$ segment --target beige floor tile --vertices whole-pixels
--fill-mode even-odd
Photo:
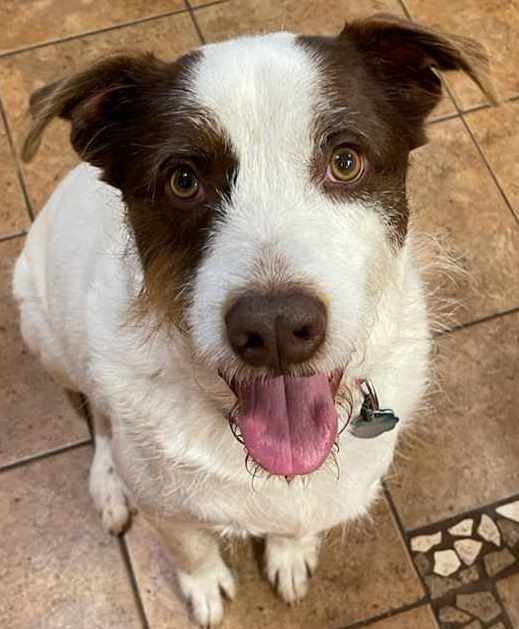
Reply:
[[[519,573],[497,582],[497,590],[506,609],[513,627],[519,627]]]
[[[0,4],[0,23],[10,25],[2,30],[2,37],[0,41],[0,52],[13,50],[120,24],[185,8],[184,0],[154,0],[150,2],[143,0],[52,0],[3,0]]]
[[[492,169],[512,206],[519,218],[519,100],[501,105],[498,109],[494,108],[485,109],[468,114],[466,118],[469,125],[484,153]]]
[[[283,30],[314,34],[337,34],[342,28],[346,20],[367,16],[378,11],[385,11],[403,16],[403,12],[397,0],[368,0],[361,3],[348,0],[340,0],[333,2],[315,2],[296,0],[232,0],[230,2],[201,9],[196,14],[197,20],[207,41],[218,41],[242,34]]]
[[[94,59],[102,57],[110,52],[126,49],[151,50],[164,59],[173,59],[182,53],[200,44],[189,14],[178,15],[123,28],[26,52],[0,60],[0,88],[18,149],[29,126],[26,112],[30,94],[37,88],[50,83],[86,65]],[[39,210],[59,180],[77,161],[77,157],[69,146],[68,135],[68,124],[57,120],[46,132],[39,153],[31,164],[24,167],[28,190],[35,209]]]
[[[519,34],[519,0],[509,0],[505,2],[498,0],[442,0],[436,3],[429,0],[405,0],[413,19],[429,24],[439,26],[446,31],[461,35],[472,37],[486,46],[492,62],[492,73],[496,87],[501,97],[506,98],[519,94],[519,75],[516,70],[519,60],[519,49],[517,45]],[[456,74],[449,82],[459,103],[465,109],[485,103],[485,98],[474,84],[466,77]]]
[[[374,616],[420,599],[424,592],[408,562],[402,542],[385,504],[381,503],[376,510],[374,524],[348,532],[342,544],[338,532],[333,533],[323,549],[319,566],[306,599],[297,608],[289,608],[278,600],[261,574],[257,559],[257,550],[249,543],[239,544],[228,553],[229,562],[238,573],[239,585],[236,601],[226,605],[226,617],[222,629],[302,629],[332,629]],[[191,629],[190,621],[178,598],[171,561],[154,533],[141,521],[130,531],[128,539],[131,556],[147,614],[153,629],[166,629],[174,621],[175,629]]]
[[[370,629],[438,629],[438,625],[434,617],[434,615],[430,606],[423,606],[416,609],[392,616],[390,618],[367,625]]]
[[[0,119],[0,192],[2,196],[2,201],[0,205],[0,237],[10,235],[18,232],[27,227],[30,222],[25,203],[17,176],[15,164],[11,152],[5,128],[3,123]]]
[[[404,525],[408,529],[418,528],[495,501],[517,492],[519,484],[519,424],[516,419],[519,405],[519,390],[516,379],[519,372],[519,313],[502,317],[450,334],[439,342],[440,359],[438,363],[439,375],[443,391],[432,398],[430,412],[416,418],[418,439],[408,439],[415,444],[402,450],[405,456],[399,458],[396,472],[390,483],[391,492]]]
[[[459,307],[454,320],[462,323],[514,307],[519,304],[519,228],[460,119],[454,119],[432,125],[429,129],[430,143],[412,153],[409,181],[410,203],[418,230],[439,236],[452,250],[466,274],[457,274],[457,285],[446,281],[438,298],[458,301]]]
[[[0,545],[0,581],[3,585],[0,600],[0,626],[7,629],[48,629],[67,628],[82,629],[103,628],[137,629],[141,627],[128,577],[119,550],[117,541],[103,531],[88,494],[88,469],[92,455],[91,448],[82,448],[4,472],[0,476],[0,520],[2,524],[2,535]]]
[[[0,243],[0,353],[2,364],[0,383],[0,465],[6,465],[29,456],[41,453],[51,449],[83,441],[89,437],[87,425],[75,413],[61,388],[46,375],[36,358],[30,354],[24,345],[19,332],[19,322],[18,311],[11,297],[11,274],[15,259],[23,244],[23,239],[19,238]]]

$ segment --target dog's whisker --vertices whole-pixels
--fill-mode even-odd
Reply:
[[[245,456],[245,468],[250,475],[252,476],[252,475],[254,471],[254,466],[257,464],[248,452]]]
[[[238,425],[236,423],[232,418],[229,418],[229,425],[232,433],[235,438],[241,445],[245,445],[245,443],[242,436],[241,437],[241,432]]]
[[[337,434],[338,437],[340,437],[344,431],[348,426],[349,424],[349,420],[345,422],[342,428],[340,428]]]
[[[336,469],[336,480],[338,481],[340,478],[340,468],[338,460],[336,454],[332,450],[331,454],[330,459],[333,463]]]
[[[254,484],[258,474],[259,469],[260,471],[260,466],[256,464],[254,467],[254,468],[251,479],[251,488],[254,493],[255,491],[255,486]]]

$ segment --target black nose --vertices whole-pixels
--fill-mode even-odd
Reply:
[[[225,319],[229,341],[235,353],[248,364],[258,367],[267,366],[281,371],[286,365],[301,363],[311,358],[321,345],[325,337],[327,322],[326,308],[318,298],[296,291],[290,293],[270,294],[263,295],[255,293],[248,293],[237,300],[228,312]]]

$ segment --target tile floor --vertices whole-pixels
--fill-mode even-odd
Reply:
[[[413,433],[407,436],[371,521],[349,531],[344,541],[332,534],[307,599],[296,610],[283,607],[260,576],[256,544],[243,544],[229,550],[231,564],[239,554],[240,596],[228,607],[224,628],[329,629],[364,627],[383,629],[519,628],[519,73],[519,0],[334,0],[226,0],[215,2],[172,0],[3,0],[0,4],[0,190],[3,198],[0,208],[0,518],[0,625],[1,629],[114,628],[185,629],[194,627],[177,593],[171,563],[153,533],[139,517],[124,538],[116,540],[103,533],[87,496],[87,476],[92,447],[88,425],[78,417],[66,395],[47,377],[21,344],[15,310],[9,296],[9,273],[31,221],[57,181],[77,159],[66,145],[67,126],[56,123],[48,133],[36,161],[22,166],[17,156],[27,122],[24,111],[30,92],[113,48],[151,48],[164,57],[173,57],[199,44],[244,32],[284,28],[310,32],[335,33],[346,19],[384,10],[478,38],[487,44],[494,61],[494,78],[502,100],[498,109],[490,107],[468,81],[459,76],[447,78],[449,92],[430,121],[431,143],[414,154],[409,188],[418,227],[451,242],[470,278],[454,288],[433,280],[441,297],[460,300],[462,307],[438,340],[438,369],[442,383]]]

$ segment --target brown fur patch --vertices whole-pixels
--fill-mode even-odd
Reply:
[[[440,100],[442,87],[435,69],[465,71],[488,96],[493,99],[493,90],[488,75],[488,61],[482,47],[472,40],[443,34],[391,15],[377,15],[346,25],[338,37],[299,37],[299,43],[315,55],[325,69],[325,96],[329,104],[329,111],[316,114],[315,132],[317,151],[312,165],[313,179],[328,193],[339,201],[354,197],[377,201],[388,210],[384,217],[390,228],[395,243],[400,247],[406,239],[409,216],[405,186],[409,152],[426,142],[424,125],[426,117]],[[335,184],[326,180],[324,174],[333,149],[343,143],[352,145],[366,156],[368,165],[365,175],[356,185]]]
[[[134,235],[137,251],[143,266],[145,280],[134,314],[143,315],[152,310],[160,319],[182,326],[184,309],[188,298],[190,281],[200,261],[214,222],[218,218],[220,200],[229,194],[238,165],[224,135],[215,125],[208,114],[193,102],[189,84],[190,74],[202,54],[195,52],[172,63],[163,62],[148,54],[120,55],[101,61],[83,72],[38,91],[31,99],[31,112],[35,121],[24,147],[24,159],[30,159],[36,151],[43,131],[54,116],[70,119],[72,145],[81,158],[100,168],[104,180],[120,190],[127,210],[127,222]],[[196,202],[178,199],[169,189],[169,180],[176,167],[187,163],[194,169],[204,192]]]

